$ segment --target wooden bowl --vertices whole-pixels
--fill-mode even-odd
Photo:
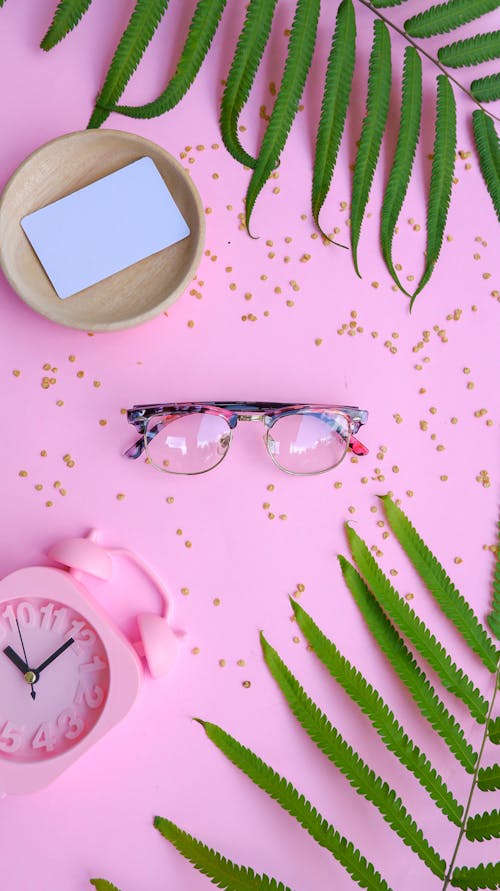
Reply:
[[[103,129],[70,133],[41,146],[22,163],[9,180],[0,199],[0,264],[13,289],[30,307],[51,320],[70,327],[90,331],[111,331],[139,325],[167,309],[180,295],[193,277],[202,253],[205,231],[204,213],[199,195],[186,171],[169,153],[151,141],[127,132]],[[26,215],[146,155],[153,159],[190,229],[190,235],[183,240],[63,300],[57,296],[53,287],[20,225],[20,220]]]

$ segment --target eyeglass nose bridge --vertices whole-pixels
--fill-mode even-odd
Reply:
[[[242,414],[238,415],[238,421],[243,421],[247,422],[258,421],[265,422],[266,418],[265,414],[259,413],[261,414]]]

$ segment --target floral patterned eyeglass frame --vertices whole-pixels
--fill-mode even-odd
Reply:
[[[365,456],[369,450],[355,436],[368,419],[368,412],[355,406],[345,406],[333,404],[296,404],[272,402],[183,402],[172,403],[136,405],[127,411],[127,419],[140,433],[139,438],[125,451],[124,456],[137,460],[148,449],[148,445],[165,425],[161,423],[154,424],[154,418],[168,416],[172,418],[190,414],[213,414],[225,419],[232,434],[239,421],[262,421],[266,428],[266,447],[274,463],[283,471],[296,475],[313,475],[326,472],[339,464],[349,449],[357,456]],[[327,412],[341,416],[347,424],[348,434],[345,451],[340,460],[335,465],[321,470],[301,472],[287,470],[275,458],[269,444],[268,435],[273,426],[280,418],[300,414],[321,414]],[[209,468],[184,475],[196,475],[214,468],[217,464]],[[164,471],[162,467],[150,461],[158,469]],[[164,472],[177,473],[168,469]]]

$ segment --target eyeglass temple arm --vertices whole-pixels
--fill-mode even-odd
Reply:
[[[369,449],[356,438],[355,436],[351,435],[349,444],[349,448],[355,455],[360,456],[364,456],[369,453]]]

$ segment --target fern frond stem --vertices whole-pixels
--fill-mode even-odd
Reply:
[[[466,803],[458,836],[454,851],[444,881],[442,891],[446,891],[449,886],[452,876],[453,870],[463,836],[464,836],[467,823],[473,795],[476,787],[479,769],[481,765],[481,760],[488,735],[488,723],[492,714],[495,702],[497,692],[500,682],[500,659],[497,666],[494,684],[493,693],[486,721],[481,745],[479,751],[471,784],[469,795]]]
[[[424,56],[438,68],[451,81],[490,117],[499,122],[500,118],[494,114],[475,98],[472,92],[455,78],[443,64],[435,57],[428,52],[402,29],[385,16],[379,9],[373,6],[370,0],[359,0],[357,1],[367,8],[387,25],[395,31],[416,49],[420,54]]]

